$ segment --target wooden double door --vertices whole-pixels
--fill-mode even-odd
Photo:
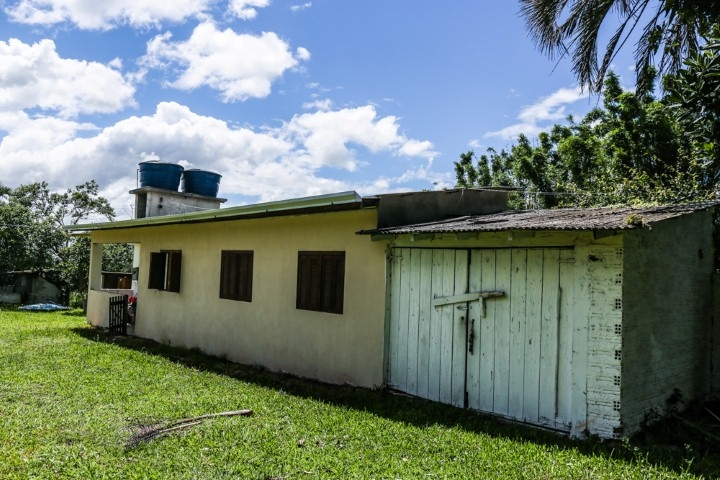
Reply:
[[[573,250],[558,248],[462,249],[393,248],[390,264],[390,290],[387,362],[387,382],[390,387],[417,396],[457,406],[475,409],[530,423],[566,430],[570,427],[572,335]]]

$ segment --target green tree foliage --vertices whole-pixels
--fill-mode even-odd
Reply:
[[[73,306],[81,306],[84,308],[87,304],[87,293],[89,273],[89,266],[91,243],[89,237],[77,237],[72,240],[63,251],[58,264],[61,274],[62,281],[68,294],[68,300],[73,302]]]
[[[8,189],[0,199],[0,249],[2,256],[0,263],[0,272],[51,269],[57,259],[62,248],[66,241],[65,236],[56,226],[45,210],[36,210],[32,195],[38,191],[24,186],[14,190]]]
[[[548,132],[540,133],[535,143],[522,134],[508,150],[496,151],[491,149],[473,164],[474,152],[465,152],[455,164],[458,187],[491,185],[515,187],[523,196],[515,201],[513,207],[540,207],[544,208],[639,203],[661,203],[702,198],[714,185],[703,177],[703,166],[690,155],[690,144],[683,136],[675,118],[669,110],[649,93],[640,94],[622,90],[617,75],[609,73],[603,91],[602,106],[592,110],[578,124],[570,117],[567,125],[556,125]],[[486,182],[488,169],[490,182]]]
[[[132,265],[134,249],[132,244],[121,243],[123,244],[105,244],[103,254],[103,261],[102,268],[104,271],[119,272],[126,272],[128,273],[132,271]]]
[[[110,220],[114,219],[114,212],[107,200],[98,195],[98,184],[94,181],[90,181],[61,193],[50,192],[48,184],[44,182],[22,185],[14,189],[0,186],[0,273],[29,270],[42,271],[59,280],[65,297],[74,292],[84,295],[87,288],[90,244],[89,239],[69,236],[62,228],[68,224],[76,224],[94,215]],[[132,248],[128,246],[120,246],[108,250],[109,261],[113,268],[124,265],[130,270],[132,263]]]
[[[27,232],[25,226],[31,224],[34,220],[29,210],[19,205],[0,203],[0,272],[5,272],[24,269],[30,267],[30,263],[37,259],[31,256],[26,236]]]
[[[635,31],[640,35],[638,40],[630,39],[635,45],[636,70],[638,74],[638,89],[643,90],[653,76],[652,68],[655,55],[660,54],[659,68],[662,73],[672,73],[680,68],[684,58],[697,52],[703,36],[709,33],[711,27],[720,17],[720,0],[538,0],[520,0],[520,13],[525,18],[528,31],[540,50],[552,58],[570,56],[573,70],[581,85],[597,92],[601,91],[604,78],[617,51],[622,48]],[[616,19],[619,24],[604,46],[599,43],[609,23]]]
[[[704,176],[699,180],[706,185],[717,185],[720,180],[720,26],[716,25],[707,43],[700,51],[686,60],[683,68],[674,75],[664,78],[665,88],[668,93],[667,101],[670,107],[677,116],[687,138],[692,143],[692,154],[703,167]]]

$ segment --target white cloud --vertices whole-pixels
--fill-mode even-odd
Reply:
[[[69,22],[82,29],[97,30],[107,30],[119,25],[129,25],[137,27],[157,26],[164,22],[179,22],[203,12],[217,0],[184,0],[162,1],[110,0],[21,0],[13,2],[5,2],[9,5],[4,9],[12,21],[20,23],[46,25]]]
[[[302,146],[297,155],[297,161],[313,168],[324,166],[346,169],[352,171],[357,168],[357,154],[350,145],[363,147],[373,153],[385,151],[395,154],[422,157],[434,156],[431,142],[419,142],[408,138],[398,133],[399,127],[396,117],[392,116],[378,118],[375,108],[370,106],[330,111],[322,111],[294,116],[292,120],[283,126],[281,135]]]
[[[213,23],[207,21],[197,26],[187,41],[172,42],[170,32],[157,36],[148,43],[144,63],[149,66],[159,68],[176,67],[180,69],[178,77],[167,85],[182,90],[190,90],[205,86],[218,90],[223,101],[230,102],[252,98],[264,98],[270,94],[272,82],[278,79],[285,71],[294,67],[310,53],[303,49],[298,49],[298,58],[294,57],[289,49],[289,45],[272,32],[264,32],[260,35],[238,34],[230,29],[219,31]]]
[[[258,131],[246,127],[236,128],[219,119],[196,114],[187,107],[173,102],[159,103],[153,115],[130,117],[104,129],[57,118],[34,119],[23,113],[0,113],[0,128],[8,132],[0,143],[0,177],[5,185],[11,186],[44,180],[58,190],[92,179],[101,185],[101,191],[120,211],[129,209],[132,199],[127,192],[136,186],[136,164],[144,159],[157,157],[164,161],[179,162],[192,167],[208,169],[223,174],[220,195],[229,196],[235,195],[254,196],[263,201],[356,189],[369,193],[388,191],[387,182],[408,179],[380,180],[355,184],[321,175],[320,170],[326,167],[354,170],[364,162],[357,160],[363,148],[380,155],[408,154],[427,159],[433,147],[429,143],[407,138],[400,133],[396,117],[378,117],[373,107],[367,106],[350,109],[297,115],[277,128]]]
[[[290,8],[292,12],[301,11],[310,8],[313,4],[310,2],[305,2],[307,3],[292,5]]]
[[[505,139],[513,139],[522,134],[529,136],[533,136],[548,128],[547,122],[556,122],[564,119],[568,116],[566,106],[588,97],[588,93],[583,91],[579,88],[562,88],[534,104],[524,107],[518,115],[517,118],[519,122],[497,131],[487,132],[485,137],[499,137]]]
[[[588,93],[582,91],[579,87],[574,89],[562,88],[537,103],[524,108],[518,116],[519,119],[529,123],[535,123],[548,120],[553,121],[562,119],[566,117],[565,108],[566,105],[588,97]]]
[[[433,190],[440,190],[454,187],[455,183],[454,173],[450,172],[437,172],[432,169],[433,164],[433,160],[429,159],[426,164],[418,166],[412,169],[406,171],[398,177],[391,179],[390,184],[401,185],[413,182],[420,181],[426,182],[433,185]],[[395,190],[402,190],[402,187],[396,187]]]
[[[299,60],[307,61],[311,58],[311,54],[310,53],[306,48],[302,47],[298,47],[296,50],[296,55]]]
[[[422,141],[407,139],[397,150],[397,154],[410,157],[426,157],[433,158],[435,154],[432,143],[428,141]]]
[[[0,109],[4,110],[36,108],[56,112],[61,116],[67,118],[84,113],[109,113],[118,111],[134,104],[135,87],[117,71],[118,65],[114,60],[109,67],[100,63],[61,58],[58,54],[54,42],[46,39],[32,45],[28,45],[16,39],[11,39],[7,42],[0,41]]]
[[[257,12],[256,8],[264,8],[270,5],[270,0],[231,0],[228,7],[229,12],[233,15],[241,19],[246,20],[252,19],[257,16]]]
[[[123,64],[122,59],[118,58],[120,57],[116,57],[108,63],[108,66],[114,69],[118,70],[122,70]]]
[[[535,137],[545,129],[537,124],[525,123],[517,123],[496,131],[488,132],[484,135],[487,137],[497,137],[508,140],[516,139],[519,135],[523,134],[529,137]]]
[[[313,110],[328,111],[332,109],[333,103],[331,99],[318,99],[311,102],[307,102],[302,105],[304,109]]]

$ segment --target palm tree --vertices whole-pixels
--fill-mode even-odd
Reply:
[[[653,59],[658,52],[663,51],[658,69],[661,74],[675,72],[681,67],[683,59],[697,51],[710,27],[720,21],[720,0],[520,0],[520,13],[525,19],[530,35],[540,50],[551,58],[571,56],[572,68],[581,86],[595,92],[601,91],[604,78],[614,57],[643,22],[644,23],[635,47],[635,55],[638,90],[643,91],[650,89],[654,76]],[[598,56],[600,30],[611,14],[616,14],[620,24],[607,42],[602,59]]]

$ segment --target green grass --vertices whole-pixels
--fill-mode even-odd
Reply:
[[[54,478],[261,479],[360,478],[573,478],[712,478],[720,475],[720,455],[704,452],[701,447],[649,448],[626,442],[614,444],[574,441],[555,434],[497,421],[474,412],[376,391],[319,384],[233,364],[192,351],[169,348],[146,340],[107,336],[103,331],[89,328],[78,312],[55,314],[21,312],[5,308],[0,315],[0,479]],[[210,419],[198,425],[131,446],[131,440],[147,426],[167,424],[183,418],[245,408],[253,410],[253,415]]]

